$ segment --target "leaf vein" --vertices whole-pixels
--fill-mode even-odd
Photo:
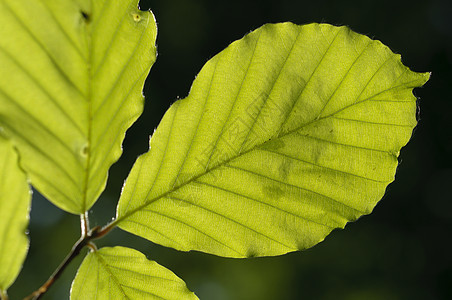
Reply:
[[[330,102],[331,100],[342,85],[348,76],[350,72],[353,68],[359,59],[365,52],[372,43],[372,40],[370,40],[360,53],[355,59],[352,64],[351,64],[339,83],[336,87],[334,91],[327,100],[322,109],[318,114],[318,116],[322,116],[321,115],[324,111]]]
[[[142,275],[148,278],[153,279],[158,279],[160,280],[172,282],[179,283],[178,281],[171,279],[158,276],[150,275],[146,274],[142,272],[138,272],[134,270],[123,268],[110,264],[109,263],[109,267],[113,269],[116,269],[120,271],[124,271],[129,272],[135,274]],[[118,256],[110,255],[107,257],[113,257],[111,258],[120,257]],[[124,258],[128,258],[129,257],[121,256]],[[103,253],[102,256],[105,256]]]
[[[69,76],[61,67],[50,52],[48,50],[39,40],[32,32],[30,29],[10,6],[6,4],[7,2],[4,2],[6,5],[5,6],[17,20],[19,25],[21,26],[34,41],[46,54],[47,56],[53,64],[58,72],[69,82],[80,95],[84,95],[82,91],[79,88]]]
[[[385,123],[367,121],[363,120],[353,119],[338,117],[337,117],[333,115],[332,118],[339,120],[347,121],[373,125],[379,125],[388,126],[401,127],[412,128],[413,126],[414,125],[404,124]]]
[[[248,132],[238,152],[240,154],[245,144],[253,130],[260,116],[262,111],[267,103],[270,97],[271,92],[272,92],[276,85],[289,59],[292,54],[298,40],[301,34],[301,30],[300,30],[289,51],[286,56],[281,68],[279,68],[278,74],[273,82],[268,94],[269,94],[269,96],[265,98],[264,102],[260,108],[257,115],[254,119],[253,122],[249,128]]]
[[[103,266],[105,270],[108,274],[109,276],[115,284],[119,289],[123,296],[129,299],[122,287],[120,282],[119,281],[110,269],[109,266],[98,252],[95,251],[94,253],[101,266]],[[99,280],[97,280],[97,284],[99,284]],[[99,269],[98,267],[98,273],[99,271],[100,267]]]
[[[256,176],[265,178],[279,183],[283,185],[287,185],[292,187],[307,191],[325,198],[330,200],[330,201],[344,206],[354,211],[364,214],[364,212],[356,208],[354,208],[340,201],[329,196],[324,195],[318,192],[311,190],[307,188],[301,187],[278,180],[259,173],[239,167],[226,164],[224,167],[235,169],[256,175]]]
[[[201,114],[197,123],[197,125],[192,138],[188,149],[186,153],[185,154],[184,159],[175,177],[175,179],[172,185],[173,187],[175,186],[183,168],[185,164],[186,160],[190,153],[192,149],[193,142],[195,139],[196,134],[201,123],[205,115],[206,114]],[[218,64],[220,59],[216,59],[215,66],[211,77],[210,78],[209,87],[206,94],[206,98],[203,105],[203,109],[200,111],[204,111],[206,106],[209,99],[213,81],[214,81],[215,73]]]
[[[105,126],[104,130],[99,137],[96,142],[93,146],[92,150],[96,149],[100,145],[102,145],[102,142],[106,136],[106,132],[110,129],[110,126],[113,122],[118,114],[124,106],[127,98],[129,97],[132,91],[137,85],[143,77],[147,75],[147,73],[148,69],[146,67],[142,73],[141,73],[127,93],[120,102],[120,106],[115,110],[115,112],[110,119],[107,125]],[[94,119],[100,108],[94,113],[93,119]],[[111,144],[109,148],[112,148],[115,142],[115,139]],[[108,155],[104,155],[104,160],[106,159]]]
[[[146,294],[151,295],[159,299],[161,299],[165,300],[168,298],[163,298],[160,296],[151,292],[136,288],[125,284],[121,284],[121,286],[126,288],[140,292],[142,292]]]
[[[160,161],[159,168],[153,182],[151,187],[147,193],[146,197],[144,199],[148,198],[150,193],[155,185],[156,182],[160,173],[163,163],[168,152],[169,151],[167,151],[173,128],[175,117],[176,119],[177,112],[180,106],[180,102],[176,102],[172,105],[176,108],[173,114],[170,128],[168,133],[167,138],[165,145],[164,156]],[[134,195],[138,181],[136,179],[132,195]],[[126,208],[125,211],[127,212],[128,209],[131,201],[132,197],[130,197]],[[140,172],[138,176],[138,178],[141,174],[142,169],[140,166]],[[143,204],[142,207],[144,207],[148,204]],[[152,138],[151,141],[152,143]],[[144,164],[144,159],[143,162]]]
[[[121,19],[117,25],[114,32],[112,37],[111,38],[107,47],[105,48],[107,49],[105,53],[103,54],[101,62],[99,64],[96,69],[93,73],[93,77],[96,77],[99,71],[103,66],[105,62],[106,58],[109,54],[113,47],[112,46],[113,42],[115,41],[118,36],[118,33],[121,26],[124,22],[125,18],[126,17],[128,13],[127,10],[124,10],[124,13]],[[99,18],[100,20],[100,15]]]
[[[280,133],[288,121],[295,107],[298,103],[299,102],[301,97],[306,89],[307,86],[311,81],[315,74],[319,68],[319,67],[330,50],[336,39],[341,31],[341,29],[339,29],[327,48],[320,59],[315,68],[306,82],[303,88],[301,89],[299,94],[292,106],[288,111],[288,113],[284,120],[281,124],[280,129]],[[279,132],[278,135],[279,137]]]
[[[242,194],[228,189],[226,188],[211,184],[203,181],[197,180],[193,182],[199,184],[208,186],[217,189],[245,198],[272,208],[281,212],[286,213],[292,216],[303,220],[309,222],[332,229],[334,227],[331,227],[327,225],[307,218],[303,216],[298,215],[279,207],[273,205],[267,202],[261,201],[257,199]]]
[[[186,226],[191,229],[202,234],[216,242],[224,247],[229,249],[238,254],[243,256],[243,254],[241,253],[229,246],[219,240],[197,228],[192,225],[189,224],[174,216],[172,216],[150,209],[141,209],[144,211],[150,212],[172,220]]]
[[[35,84],[47,97],[57,108],[68,120],[73,125],[76,130],[84,136],[86,135],[76,122],[61,106],[50,94],[50,92],[33,76],[33,72],[27,71],[24,66],[17,61],[14,56],[13,56],[3,48],[1,47],[0,46],[0,51],[6,55],[23,73],[23,75],[31,79],[31,81],[35,83]],[[12,102],[16,101],[11,97],[9,97]],[[0,91],[4,94],[7,94],[3,91]]]
[[[267,152],[274,153],[274,154],[283,156],[287,158],[302,162],[308,164],[321,168],[351,176],[366,180],[372,181],[378,183],[387,183],[388,181],[377,180],[360,175],[352,173],[337,169],[325,166],[320,165],[316,163],[305,160],[295,157],[291,156],[287,154],[274,151],[269,149],[263,148],[262,148],[258,150],[261,150]]]
[[[242,80],[239,88],[237,92],[234,100],[230,110],[229,111],[228,116],[215,142],[211,153],[206,164],[205,170],[207,170],[214,152],[215,152],[217,145],[219,141],[223,135],[227,124],[229,121],[236,104],[242,90],[244,83],[248,77],[248,72],[253,61],[255,52],[260,39],[261,33],[259,33],[259,35],[256,40],[251,57],[246,70],[245,75]]]
[[[45,151],[40,148],[35,144],[31,142],[31,140],[24,136],[18,131],[6,124],[1,125],[6,127],[11,131],[18,137],[24,141],[24,143],[28,144],[30,146],[38,152],[44,157],[48,159],[48,161],[55,165],[55,167],[63,172],[70,181],[75,186],[77,190],[79,190],[78,185],[75,181],[70,175],[67,171],[66,169],[62,168],[60,164],[51,156]],[[32,173],[36,176],[38,176],[38,173],[34,172]],[[50,185],[54,188],[58,190],[54,185]],[[45,178],[41,176],[40,176],[43,180]],[[65,196],[68,198],[70,197]]]
[[[330,143],[335,145],[348,147],[352,148],[361,149],[365,150],[378,152],[388,154],[393,155],[393,152],[385,150],[381,150],[367,147],[361,146],[352,145],[348,144],[340,143],[337,142],[324,139],[310,135],[304,134],[297,132],[295,133],[299,135],[300,136],[305,137],[309,139],[312,139],[327,143]]]
[[[223,218],[242,227],[251,231],[283,246],[289,249],[295,249],[267,235],[240,222],[224,215],[220,213],[207,208],[196,203],[172,196],[167,196],[166,198],[187,203],[197,207],[201,209]]]
[[[127,223],[127,222],[135,224],[146,228],[156,233],[169,240],[178,245],[182,248],[186,248],[182,244],[159,231],[158,231],[154,228],[147,225],[143,223],[129,219],[125,219],[123,222]]]
[[[370,97],[365,99],[346,106],[339,110],[333,113],[328,116],[323,117],[326,118],[333,116],[342,111],[345,111],[355,105],[366,102],[367,101],[382,102],[386,102],[409,103],[414,102],[413,100],[409,101],[389,100],[378,100],[372,99],[375,97],[386,92],[402,87],[403,87],[414,82],[416,82],[419,80],[415,80],[407,82],[406,82],[396,86],[389,88],[378,93]]]
[[[87,61],[86,57],[82,54],[81,50],[76,44],[76,43],[69,35],[58,20],[53,12],[47,4],[45,0],[39,0],[48,12],[52,18],[54,22],[57,26],[56,27],[62,32],[65,37],[70,43],[84,61],[87,62]]]

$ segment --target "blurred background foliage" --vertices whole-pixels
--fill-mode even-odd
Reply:
[[[432,71],[433,75],[425,87],[414,91],[420,99],[420,122],[410,143],[402,151],[396,181],[388,187],[386,195],[370,215],[348,225],[345,230],[335,231],[320,244],[309,250],[278,257],[233,260],[195,252],[183,253],[156,245],[117,229],[97,243],[98,247],[120,245],[135,247],[184,279],[191,290],[204,300],[303,299],[369,300],[416,299],[452,299],[452,258],[451,254],[452,212],[452,146],[451,121],[452,101],[449,90],[452,86],[452,2],[448,0],[374,1],[327,1],[323,0],[305,1],[286,0],[244,1],[173,0],[161,1],[141,0],[141,8],[153,10],[159,25],[158,45],[159,55],[145,86],[146,104],[144,114],[128,132],[125,140],[123,157],[112,167],[107,188],[98,202],[90,212],[91,225],[103,225],[114,217],[116,204],[124,180],[137,156],[147,151],[148,138],[171,103],[187,95],[193,79],[205,62],[232,42],[265,23],[289,21],[299,24],[325,22],[337,25],[349,25],[353,30],[382,41],[395,52],[400,53],[405,64],[415,71]],[[11,299],[20,299],[44,282],[62,260],[80,234],[78,216],[66,215],[34,192],[30,228],[31,248],[20,277],[9,291]],[[68,299],[71,282],[83,257],[78,257],[44,299]]]

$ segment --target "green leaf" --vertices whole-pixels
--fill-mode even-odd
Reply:
[[[172,272],[153,261],[149,261],[143,254],[133,249],[122,247],[116,247],[112,248],[103,248],[98,251],[90,252],[84,260],[78,271],[71,288],[71,300],[83,299],[156,299],[198,299],[194,293],[190,292],[183,281]]]
[[[353,32],[346,27],[337,27],[326,24],[297,25],[285,23],[264,26],[232,44],[205,65],[194,82],[188,97],[173,104],[152,137],[149,152],[137,160],[126,182],[117,210],[116,224],[123,229],[162,245],[181,250],[197,250],[228,257],[240,257],[278,255],[312,246],[320,242],[335,228],[343,228],[346,223],[369,213],[384,194],[386,186],[394,180],[400,150],[409,140],[416,122],[416,100],[411,89],[422,85],[429,79],[429,73],[414,73],[401,63],[401,59],[380,42]]]
[[[25,233],[29,219],[29,212],[31,196],[26,176],[19,167],[18,162],[18,155],[14,150],[12,144],[0,135],[0,295],[4,294],[15,280],[22,267],[22,265],[28,251],[29,241]]]
[[[142,86],[156,55],[155,41],[157,28],[152,13],[138,10],[138,0],[93,1],[85,0],[62,1],[58,0],[30,0],[25,4],[15,0],[1,0],[0,8],[0,126],[4,127],[5,133],[14,143],[22,157],[22,164],[34,186],[57,206],[71,213],[83,213],[91,207],[104,189],[109,167],[118,159],[122,152],[121,146],[126,130],[142,112],[143,106]]]

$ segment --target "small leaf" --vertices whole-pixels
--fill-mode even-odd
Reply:
[[[197,250],[228,257],[240,257],[278,255],[312,246],[320,242],[335,228],[343,228],[346,223],[370,212],[383,195],[388,184],[393,181],[400,149],[407,143],[416,124],[416,100],[411,89],[423,85],[430,75],[412,72],[401,63],[400,56],[394,54],[380,42],[353,32],[346,27],[337,27],[326,24],[297,25],[286,23],[266,25],[232,44],[205,65],[194,82],[188,97],[173,104],[152,137],[149,152],[138,159],[127,180],[118,205],[116,224],[123,229],[162,245],[185,251]]]
[[[28,251],[29,241],[25,233],[28,224],[31,195],[25,174],[19,167],[17,154],[14,150],[12,144],[0,135],[0,295],[5,292],[15,280],[22,267],[22,265]]]
[[[71,213],[83,213],[91,207],[104,189],[109,168],[122,154],[121,144],[127,129],[141,114],[143,107],[142,87],[156,55],[155,41],[157,28],[152,13],[138,10],[138,0],[109,1],[103,0],[90,1],[30,0],[25,4],[15,0],[1,0],[0,8],[0,126],[4,127],[5,133],[14,143],[22,157],[22,165],[29,175],[32,184],[54,204]]]
[[[103,248],[98,251],[90,252],[84,260],[78,271],[71,288],[71,300],[82,299],[163,299],[198,299],[193,293],[189,291],[184,282],[169,270],[161,266],[154,261],[150,261],[141,253],[133,249],[122,247],[116,247],[112,248]]]

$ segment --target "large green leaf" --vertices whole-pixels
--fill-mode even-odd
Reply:
[[[149,261],[143,254],[133,249],[122,247],[116,247],[112,248],[103,248],[98,251],[94,251],[88,254],[79,269],[72,285],[71,292],[71,300],[98,299],[172,299],[176,300],[191,299],[198,299],[193,293],[189,291],[184,282],[172,272],[153,261]]]
[[[380,42],[353,32],[346,27],[337,27],[325,24],[296,25],[285,23],[264,26],[231,45],[207,63],[195,80],[188,97],[173,104],[151,139],[149,152],[138,159],[127,180],[117,210],[116,224],[126,230],[160,244],[182,250],[199,250],[223,256],[238,257],[277,255],[315,245],[335,228],[343,228],[347,222],[369,213],[384,194],[386,186],[394,179],[399,151],[409,140],[416,122],[416,100],[411,90],[425,83],[430,75],[412,72],[401,63],[401,59]]]
[[[13,149],[12,144],[0,135],[0,296],[4,293],[14,281],[20,271],[28,249],[29,242],[25,233],[29,218],[29,211],[31,196],[26,177],[22,170],[19,167],[17,154]]]
[[[138,0],[73,0],[69,1],[53,0],[29,0],[25,3],[14,0],[0,0],[0,124],[19,150],[24,168],[29,174],[32,184],[57,206],[71,213],[82,213],[91,207],[104,188],[109,167],[118,159],[122,152],[121,145],[126,130],[142,112],[143,103],[142,86],[151,66],[155,60],[156,50],[155,46],[156,26],[152,13],[138,10]]]

